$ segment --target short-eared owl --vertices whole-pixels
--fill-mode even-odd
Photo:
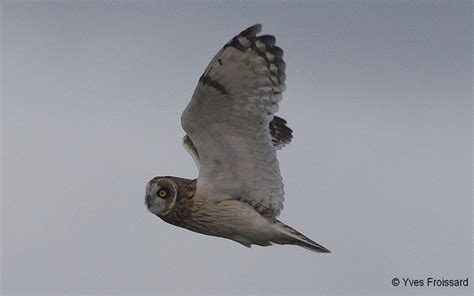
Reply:
[[[275,46],[275,37],[268,35],[257,36],[262,26],[257,24],[245,30],[225,44],[212,60],[200,78],[191,100],[182,114],[181,121],[186,134],[182,142],[195,161],[199,170],[198,179],[192,180],[168,176],[152,178],[147,185],[145,201],[149,211],[168,223],[200,233],[230,239],[249,247],[253,244],[264,246],[275,244],[293,244],[318,252],[326,253],[330,251],[276,218],[283,208],[284,192],[276,151],[292,140],[292,130],[287,127],[285,120],[275,115],[285,87],[285,65],[282,48]]]

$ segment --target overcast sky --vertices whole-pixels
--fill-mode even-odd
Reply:
[[[453,279],[471,277],[472,259],[471,135],[472,30],[470,1],[350,2],[227,2],[223,3],[197,2],[108,1],[54,2],[2,1],[2,182],[1,186],[2,262],[2,292],[6,294],[159,294],[349,294],[470,294],[470,288],[392,287],[392,277],[423,279],[430,277]],[[145,210],[144,197],[146,181],[159,174],[194,178],[197,171],[191,158],[181,146],[180,115],[190,98],[199,77],[214,54],[233,36],[254,23],[263,23],[263,33],[277,36],[277,44],[284,49],[287,66],[287,87],[279,113],[294,131],[294,141],[278,154],[286,192],[285,208],[279,218],[334,252],[324,256],[294,246],[254,247],[248,249],[232,241],[200,235],[167,224]]]

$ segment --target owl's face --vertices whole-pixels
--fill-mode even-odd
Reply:
[[[151,180],[147,183],[146,191],[145,202],[149,211],[154,214],[161,216],[167,215],[173,208],[176,202],[177,194],[177,187],[176,183],[169,179],[165,177],[156,177]]]

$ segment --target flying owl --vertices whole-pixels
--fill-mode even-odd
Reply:
[[[200,78],[191,100],[182,114],[181,123],[186,133],[182,143],[196,163],[199,172],[196,180],[167,176],[153,178],[147,183],[145,203],[149,211],[168,223],[207,235],[230,239],[248,247],[252,245],[267,246],[274,244],[284,244],[297,245],[316,252],[326,253],[330,251],[291,227],[276,219],[283,207],[284,191],[276,152],[290,142],[293,136],[285,120],[275,115],[285,87],[285,66],[282,49],[275,45],[275,37],[270,35],[257,35],[261,30],[261,25],[257,24],[243,31],[228,42],[214,57]]]

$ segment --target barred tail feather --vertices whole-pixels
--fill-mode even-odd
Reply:
[[[287,225],[277,220],[275,220],[274,226],[277,230],[280,235],[278,235],[271,241],[277,244],[288,244],[297,245],[312,251],[320,253],[330,253],[331,251],[307,237],[298,231]]]

